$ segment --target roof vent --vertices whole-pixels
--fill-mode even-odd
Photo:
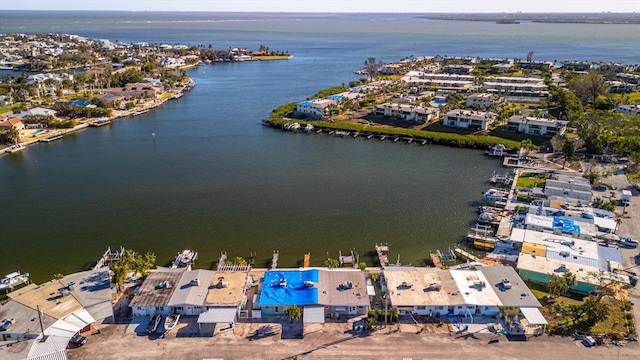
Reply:
[[[200,286],[200,282],[198,278],[194,278],[196,279],[191,280],[190,284],[192,285],[190,286]]]
[[[512,288],[512,284],[511,284],[510,280],[505,278],[505,279],[502,280],[502,285],[504,289],[510,289]]]

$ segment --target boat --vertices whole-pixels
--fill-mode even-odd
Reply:
[[[505,202],[507,201],[509,196],[509,192],[503,190],[492,188],[482,193],[482,196],[486,204],[495,204],[499,202]]]
[[[159,326],[162,319],[162,316],[159,314],[154,314],[151,318],[147,327],[147,332],[148,334],[152,334],[156,332]]]
[[[478,218],[478,222],[496,225],[500,223],[501,216],[499,214],[492,212],[488,211],[484,211],[486,212],[481,213]]]
[[[306,133],[307,132],[310,132],[314,130],[314,126],[311,124],[307,124],[304,129]]]
[[[347,136],[351,133],[347,131],[338,130],[334,132],[335,135],[340,136]]]
[[[485,153],[489,156],[494,156],[501,157],[507,155],[510,150],[510,149],[506,148],[503,144],[498,144],[494,146],[490,146]]]
[[[295,131],[299,130],[301,126],[300,125],[298,122],[292,122],[294,123],[289,123],[285,125],[284,124],[284,129],[287,130],[291,131]]]
[[[17,286],[21,285],[29,281],[29,273],[24,273],[22,274],[18,271],[7,274],[0,282],[0,291],[5,290],[10,290]]]
[[[179,321],[180,315],[178,314],[175,314],[171,315],[167,315],[164,322],[164,328],[165,332],[172,330],[178,323]]]
[[[186,249],[181,252],[179,252],[173,262],[172,267],[175,268],[179,267],[180,265],[184,265],[188,266],[192,264],[197,258],[198,253],[188,249]]]

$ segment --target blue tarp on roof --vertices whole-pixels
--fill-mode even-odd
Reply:
[[[555,230],[560,230],[565,233],[575,233],[579,234],[581,229],[580,230],[580,226],[576,225],[574,221],[569,219],[554,217],[553,220],[552,228]]]
[[[608,271],[608,267],[607,260],[611,260],[622,264],[623,260],[622,255],[619,249],[601,246],[598,246],[598,253],[600,264],[599,268],[605,271]]]
[[[329,99],[339,100],[343,98],[344,98],[344,96],[339,94],[336,94],[328,96]]]
[[[265,274],[260,299],[260,306],[281,306],[318,304],[318,289],[314,286],[307,286],[306,282],[313,282],[313,284],[318,283],[318,270],[312,269],[310,270],[276,271],[269,271]]]
[[[301,101],[303,102],[299,102],[298,105],[303,106],[312,106],[313,102],[311,101]]]
[[[86,107],[92,104],[93,103],[85,101],[79,100],[75,100],[68,103],[71,105],[79,106],[83,107]]]

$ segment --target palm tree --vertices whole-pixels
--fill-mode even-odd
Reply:
[[[299,320],[301,316],[301,310],[299,306],[295,305],[291,306],[290,306],[285,309],[285,313],[289,316],[290,321],[293,322]]]
[[[547,285],[548,290],[550,298],[556,298],[561,294],[567,291],[568,289],[567,283],[564,277],[554,274],[550,274],[551,277]]]

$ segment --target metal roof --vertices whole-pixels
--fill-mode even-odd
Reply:
[[[537,308],[523,307],[524,308],[520,308],[520,310],[530,324],[537,325],[544,325],[549,324],[541,313]]]
[[[144,281],[140,289],[131,301],[129,307],[166,306],[169,302],[170,298],[178,285],[180,277],[186,270],[185,268],[177,269],[159,268],[150,273],[148,277]]]
[[[547,247],[546,258],[559,261],[563,263],[570,263],[596,268],[600,267],[600,262],[597,255],[585,253],[581,253],[577,251],[569,250],[564,250],[561,248],[555,248]]]
[[[87,311],[83,309],[75,312],[67,316],[63,319],[58,320],[44,331],[44,335],[46,335],[45,341],[41,341],[43,336],[41,335],[34,341],[28,355],[28,359],[50,359],[54,360],[67,358],[64,352],[72,336],[83,328],[96,321]]]
[[[303,323],[324,323],[325,315],[324,306],[304,306],[303,311]]]
[[[109,268],[105,266],[99,269],[75,273],[63,277],[60,282],[71,290],[72,294],[95,319],[100,320],[113,316],[112,299],[112,293]]]
[[[205,302],[209,288],[212,284],[215,272],[210,270],[193,270],[191,271],[185,271],[175,285],[176,288],[170,298],[167,304],[169,306],[178,306],[185,305],[202,306]]]
[[[512,267],[506,266],[492,266],[494,267],[483,266],[478,269],[484,275],[488,282],[487,286],[495,292],[503,306],[514,307],[541,307],[541,305],[524,282]],[[509,289],[503,285],[506,278],[511,286]]]
[[[237,311],[237,307],[220,307],[218,308],[212,308],[200,314],[197,321],[199,323],[230,323],[235,321]]]

